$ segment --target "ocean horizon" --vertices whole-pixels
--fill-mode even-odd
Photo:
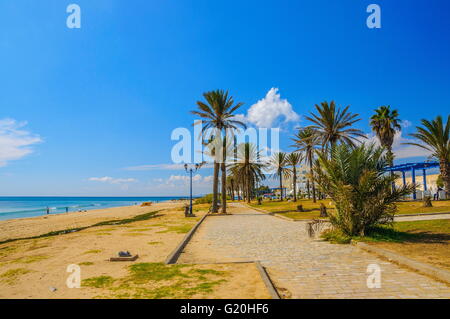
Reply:
[[[100,209],[125,206],[138,205],[145,201],[158,202],[162,202],[171,200],[186,199],[186,196],[173,196],[121,197],[108,196],[102,197],[52,196],[2,196],[0,199],[0,220],[5,220],[40,216],[47,215],[47,207],[50,214],[59,214],[69,212],[75,212],[87,210]]]

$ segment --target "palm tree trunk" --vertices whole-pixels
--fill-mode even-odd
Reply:
[[[218,211],[218,189],[219,167],[219,163],[215,162],[214,161],[213,186],[213,194],[212,209],[212,213],[217,213]]]
[[[250,203],[251,201],[251,184],[249,180],[247,183],[247,194],[248,192],[247,202]]]
[[[226,169],[225,162],[222,162],[221,165],[222,186],[222,208],[222,213],[225,214],[226,214],[226,201],[227,197],[226,190]]]
[[[231,200],[234,201],[234,190],[235,192],[234,187],[234,183],[232,179],[231,181]]]
[[[313,169],[312,158],[309,162],[310,170],[311,180],[312,186],[312,190],[313,202],[316,203],[316,199],[315,184],[313,178],[312,180]]]
[[[280,198],[282,202],[283,200],[283,194],[282,179],[282,175],[283,174],[279,173],[280,185]]]
[[[440,170],[446,194],[446,199],[450,199],[450,167],[449,162],[448,162],[444,159],[440,161]]]
[[[293,172],[293,182],[294,198],[294,202],[298,201],[297,200],[296,185],[297,180],[296,171],[296,169],[294,165]]]
[[[310,188],[310,184],[309,177],[306,182],[307,184],[307,194],[309,200],[311,197]]]

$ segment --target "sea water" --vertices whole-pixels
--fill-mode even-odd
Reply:
[[[179,199],[183,199],[183,197],[0,197],[0,220],[23,218],[46,215],[48,209],[50,214],[56,214],[68,212],[75,212],[87,210],[136,205],[149,201],[154,202],[160,202]]]

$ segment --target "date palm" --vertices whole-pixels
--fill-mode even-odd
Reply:
[[[228,91],[220,90],[215,90],[213,91],[205,92],[203,95],[205,102],[201,101],[197,101],[197,106],[198,110],[191,111],[191,113],[200,117],[204,121],[204,125],[202,129],[202,133],[213,128],[216,132],[216,137],[223,133],[226,137],[226,130],[234,130],[240,127],[246,128],[245,124],[239,121],[234,118],[236,110],[244,104],[240,102],[235,104],[233,97],[228,95]],[[222,177],[222,213],[226,213],[226,168],[225,164],[227,155],[225,149],[223,152],[223,157],[219,165],[219,161],[215,161],[214,166],[213,197],[212,212],[218,213],[218,171],[220,166]]]
[[[313,123],[313,125],[308,126],[313,129],[319,138],[321,143],[326,149],[331,148],[339,142],[347,144],[353,147],[356,145],[357,137],[366,138],[365,134],[360,129],[351,128],[352,125],[361,120],[358,118],[359,114],[353,114],[348,111],[349,106],[347,106],[343,109],[337,108],[334,100],[329,103],[326,101],[320,104],[315,106],[317,114],[310,113],[310,116],[305,116],[305,118]]]
[[[373,144],[367,146],[363,144],[354,148],[346,143],[331,148],[330,156],[322,152],[318,154],[318,158],[314,166],[314,178],[322,191],[329,196],[335,205],[335,211],[329,213],[331,225],[349,236],[364,236],[367,230],[373,226],[392,223],[397,209],[396,202],[413,191],[413,186],[409,184],[392,189],[391,185],[396,179],[395,175],[385,174],[384,169],[387,165],[383,148],[377,147]]]
[[[286,160],[287,164],[289,167],[290,172],[293,179],[293,183],[294,201],[295,203],[297,200],[297,188],[296,190],[297,182],[297,168],[303,160],[303,157],[301,153],[297,152],[292,152],[287,155],[287,159]]]
[[[389,106],[381,106],[374,111],[376,112],[371,118],[370,124],[381,144],[387,151],[387,159],[390,166],[392,166],[394,157],[392,149],[394,138],[396,132],[401,130],[400,120],[398,117],[398,110],[391,110]]]
[[[240,180],[243,187],[242,188],[245,192],[247,201],[250,202],[253,186],[258,182],[265,179],[265,174],[264,176],[263,170],[265,166],[265,163],[259,161],[260,154],[257,150],[255,145],[250,143],[242,143],[238,146],[237,157],[237,161],[230,165],[230,169],[234,178]]]
[[[276,152],[271,158],[269,164],[273,171],[274,172],[272,176],[279,179],[280,193],[281,202],[283,199],[283,177],[286,178],[290,177],[290,173],[287,166],[287,154],[283,152]]]
[[[450,198],[450,139],[449,135],[450,131],[450,115],[448,115],[446,124],[443,123],[443,119],[441,116],[437,116],[434,120],[430,121],[423,119],[421,121],[422,126],[416,127],[417,133],[409,134],[423,143],[404,143],[404,144],[415,145],[431,152],[431,157],[439,161],[440,165],[440,171],[446,192],[446,197]]]
[[[295,143],[293,146],[297,148],[297,150],[305,154],[305,163],[309,165],[310,171],[307,181],[307,185],[308,197],[310,193],[310,183],[312,187],[312,192],[313,202],[316,203],[316,198],[315,185],[312,179],[314,157],[315,149],[319,143],[319,138],[312,128],[308,127],[306,128],[300,128],[292,139]]]

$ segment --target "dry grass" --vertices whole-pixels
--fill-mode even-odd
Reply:
[[[139,218],[135,216],[125,225],[116,219],[115,224],[105,223],[68,234],[27,239],[0,244],[0,298],[233,298],[268,298],[267,292],[256,268],[253,264],[192,265],[184,267],[168,266],[161,263],[178,244],[185,235],[206,212],[209,205],[195,206],[197,217],[186,219],[178,207],[160,211],[154,218]],[[69,289],[66,285],[67,274],[66,267],[70,264],[76,264],[81,267],[82,285],[81,289]],[[129,250],[133,253],[139,253],[139,260],[134,263],[111,263],[108,258],[123,250]],[[56,287],[57,291],[50,291],[47,287]],[[110,235],[100,237],[106,230]]]
[[[303,219],[312,219],[319,218],[320,212],[320,203],[324,204],[329,212],[333,212],[334,206],[330,199],[323,200],[319,200],[315,203],[311,200],[305,199],[301,199],[296,202],[281,201],[275,200],[272,201],[268,200],[263,201],[262,205],[258,205],[256,201],[253,201],[250,206],[288,217],[294,219],[302,220]],[[414,201],[401,202],[397,202],[398,210],[397,214],[414,214],[423,213],[446,212],[450,212],[450,200],[443,200],[441,201],[432,201],[433,207],[422,207],[422,202],[420,201],[412,202]],[[297,205],[302,205],[305,211],[303,212],[297,212]]]
[[[417,201],[415,202],[411,201],[401,202],[397,203],[398,209],[398,214],[412,214],[425,213],[446,212],[450,212],[450,200],[443,200],[441,201],[432,201],[433,207],[423,207],[422,201]]]
[[[320,204],[323,203],[330,212],[334,210],[334,206],[330,200],[319,200],[315,203],[311,200],[305,199],[301,199],[296,202],[279,201],[277,200],[270,201],[270,200],[263,201],[261,205],[258,205],[257,202],[252,202],[250,206],[261,209],[287,217],[300,220],[305,219],[312,219],[319,218],[320,212]],[[305,212],[297,212],[297,206],[302,205]]]
[[[374,241],[369,244],[382,248],[393,251],[410,258],[439,267],[443,269],[450,270],[450,220],[429,220],[427,221],[399,222],[394,224],[394,231],[391,231],[389,236],[379,237]]]

